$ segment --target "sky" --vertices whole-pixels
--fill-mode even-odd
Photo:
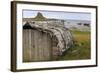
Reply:
[[[73,20],[86,20],[90,21],[91,19],[91,14],[90,13],[76,12],[68,12],[54,11],[48,11],[34,10],[36,11],[32,10],[23,10],[23,18],[34,18],[37,14],[38,12],[42,13],[44,17],[49,18],[61,19],[66,20],[68,19]]]

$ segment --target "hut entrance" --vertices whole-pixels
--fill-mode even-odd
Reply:
[[[33,28],[28,24],[26,24],[25,26],[24,24],[23,31],[23,62],[27,62],[42,61],[47,61],[51,60],[52,56],[52,53],[51,55],[52,52],[51,53],[52,50],[52,42],[51,38],[49,34],[45,32],[42,32],[41,30]]]

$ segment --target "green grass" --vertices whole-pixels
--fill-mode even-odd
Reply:
[[[91,55],[91,54],[90,50],[91,52],[90,45],[90,32],[86,31],[88,32],[84,31],[84,32],[76,30],[72,30],[74,31],[71,31],[73,35],[74,41],[74,45],[70,48],[68,48],[70,49],[65,52],[64,53],[60,58],[59,56],[59,60],[77,60],[86,59],[90,59]]]

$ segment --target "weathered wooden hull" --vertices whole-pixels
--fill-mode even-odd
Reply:
[[[28,22],[24,27],[23,25],[23,62],[28,62],[41,61],[45,61],[56,60],[59,56],[63,54],[63,52],[67,50],[73,43],[72,36],[70,32],[67,28],[61,27],[45,27],[47,26],[43,27],[39,26],[36,24],[33,25],[32,23],[31,26]]]

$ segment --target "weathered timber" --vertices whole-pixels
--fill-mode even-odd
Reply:
[[[51,38],[49,34],[45,32],[39,31],[41,30],[33,29],[23,29],[23,62],[27,62],[40,61],[44,61],[51,60],[51,48],[52,50],[51,43],[52,45],[51,41]]]
[[[64,24],[64,20],[56,19],[48,19],[44,17],[42,17],[44,16],[40,13],[39,12],[35,18],[27,18],[23,19],[23,62],[29,62],[40,61],[44,61],[57,60],[55,59],[59,58],[59,56],[63,55],[64,51],[68,50],[73,44],[73,38],[71,32],[70,33],[69,29],[65,28]]]

